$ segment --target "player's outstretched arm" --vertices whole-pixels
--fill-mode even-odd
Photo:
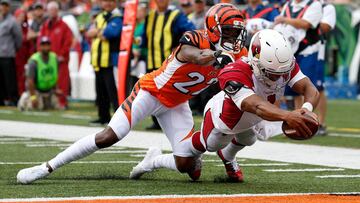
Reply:
[[[304,104],[309,103],[311,104],[311,106],[307,108],[310,112],[311,111],[317,106],[319,99],[319,93],[315,86],[314,86],[308,77],[306,77],[296,82],[292,87],[293,90],[299,94],[304,96]]]
[[[253,113],[265,120],[272,121],[283,121],[287,122],[290,126],[297,131],[299,135],[306,135],[310,136],[312,133],[306,123],[309,122],[316,122],[311,119],[303,115],[304,112],[298,111],[288,111],[281,109],[258,96],[254,94],[242,100],[241,109],[248,112]]]
[[[215,63],[216,57],[215,55],[216,51],[213,51],[209,49],[200,49],[194,46],[188,45],[182,45],[180,50],[177,54],[177,59],[184,62],[187,62],[200,65],[204,65],[204,66],[208,65],[212,65]]]

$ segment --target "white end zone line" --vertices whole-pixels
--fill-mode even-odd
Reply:
[[[318,178],[360,178],[360,174],[356,174],[358,175],[330,175],[316,176]]]
[[[128,164],[139,163],[139,161],[75,161],[70,164]],[[0,162],[0,165],[30,165],[41,164],[45,162]]]
[[[271,172],[318,172],[335,171],[343,171],[346,169],[340,168],[300,168],[298,169],[265,169],[262,171]]]
[[[360,195],[360,192],[345,192],[347,193],[339,192],[339,193],[335,192],[333,193],[276,193],[254,194],[234,194],[230,195],[226,194],[206,195],[158,195],[150,196],[152,195],[142,196],[100,196],[78,197],[74,197],[52,198],[21,198],[15,199],[17,198],[7,199],[0,199],[0,202],[15,202],[24,201],[28,202],[41,201],[45,202],[50,201],[60,201],[83,200],[122,200],[127,199],[131,200],[142,199],[169,199],[169,198],[173,199],[196,198],[217,198],[222,197],[224,198],[229,197],[233,198],[240,197],[268,197],[285,196],[308,195]]]

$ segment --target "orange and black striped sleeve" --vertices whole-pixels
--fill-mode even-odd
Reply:
[[[201,48],[201,45],[202,37],[198,32],[194,31],[188,31],[184,33],[179,42],[183,45],[188,45],[193,46],[199,48]]]

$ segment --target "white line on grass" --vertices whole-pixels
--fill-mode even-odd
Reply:
[[[130,154],[130,157],[145,157],[146,154]]]
[[[360,135],[358,134],[354,134],[340,133],[329,133],[328,136],[341,137],[345,137],[356,138],[360,138]]]
[[[254,194],[225,194],[203,195],[157,195],[151,196],[153,195],[135,196],[99,196],[77,197],[53,198],[45,198],[47,197],[39,198],[23,198],[15,199],[17,198],[7,199],[0,199],[0,202],[24,202],[24,201],[28,202],[41,201],[45,202],[50,201],[59,201],[90,200],[120,200],[127,199],[131,200],[138,199],[167,199],[172,198],[170,199],[199,198],[225,198],[229,197],[233,198],[240,197],[270,197],[285,196],[308,195],[360,195],[360,192],[343,192],[339,193],[333,192],[335,193],[276,193]]]
[[[317,172],[334,171],[343,171],[346,169],[340,168],[300,168],[298,169],[265,169],[262,171],[271,172]]]
[[[83,120],[88,120],[92,118],[91,116],[86,115],[82,115],[66,114],[62,114],[61,117],[64,118],[76,119]]]
[[[57,144],[61,142],[55,141],[45,141],[47,142],[41,141],[21,141],[17,142],[13,141],[6,142],[0,141],[0,144],[11,145],[11,144],[13,145],[22,144],[27,145],[46,144]]]
[[[23,112],[24,115],[28,115],[41,116],[50,116],[51,114],[47,112],[34,112],[26,111],[28,112]]]
[[[11,110],[0,110],[0,113],[3,114],[12,114],[15,113]]]
[[[240,166],[287,166],[292,164],[286,163],[259,163],[257,164],[240,164]],[[220,165],[215,165],[218,166],[225,166],[222,164]]]
[[[72,144],[54,144],[56,143],[52,144],[50,143],[48,144],[26,144],[26,147],[67,147],[71,145]]]
[[[130,154],[145,153],[148,151],[146,150],[110,150],[112,151],[104,150],[99,150],[101,151],[97,151],[94,153],[103,154]]]
[[[70,163],[79,164],[130,164],[137,163],[140,161],[75,161]],[[30,165],[37,164],[41,164],[44,162],[0,162],[0,165]]]
[[[211,162],[209,163],[214,162],[221,162],[223,161],[219,159],[221,158],[217,159],[207,159],[202,161],[205,162]],[[245,159],[237,159],[237,162],[244,162],[247,160]]]
[[[11,141],[24,141],[31,140],[31,138],[21,138],[7,137],[0,137],[0,142]]]
[[[316,176],[318,178],[360,178],[360,174],[356,175],[330,175]]]

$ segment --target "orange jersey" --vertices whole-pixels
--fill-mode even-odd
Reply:
[[[164,105],[168,107],[174,107],[192,98],[200,93],[212,84],[217,83],[217,76],[220,70],[216,69],[212,66],[203,66],[191,63],[185,63],[180,61],[175,57],[183,44],[194,46],[200,49],[215,49],[210,42],[205,36],[205,30],[197,30],[195,31],[187,31],[180,40],[180,44],[164,62],[159,69],[145,75],[139,80],[141,88],[149,92],[159,100]],[[247,51],[244,47],[240,53],[235,56],[237,59],[243,56],[247,55]]]

